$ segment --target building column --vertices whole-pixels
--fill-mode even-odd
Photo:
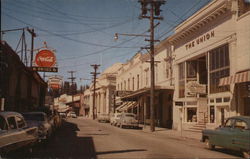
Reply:
[[[105,101],[106,99],[105,103],[107,103],[105,105],[106,109],[105,109],[107,114],[108,112],[109,114],[110,106],[110,98],[111,100],[110,95],[110,88],[107,88],[106,91],[106,96]]]

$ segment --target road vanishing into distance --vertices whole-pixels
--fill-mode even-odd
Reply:
[[[112,126],[108,123],[99,123],[96,121],[90,119],[78,118],[68,118],[63,124],[63,125],[47,143],[40,144],[33,149],[33,153],[23,157],[48,158],[50,157],[55,158],[89,158],[93,159],[102,158],[144,158],[148,159],[159,158],[237,158],[242,157],[238,153],[223,149],[218,149],[214,151],[206,149],[204,143],[199,142],[198,140],[185,138],[179,138],[162,133],[154,133],[146,132],[140,129],[123,129]],[[13,157],[20,157],[21,154],[16,153]]]

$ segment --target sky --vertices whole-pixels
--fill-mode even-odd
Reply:
[[[36,35],[34,43],[34,53],[37,53],[36,49],[41,48],[46,41],[48,47],[56,51],[58,73],[46,73],[46,76],[55,75],[55,74],[63,76],[63,80],[67,81],[70,76],[69,71],[75,71],[76,82],[80,85],[88,84],[92,81],[82,79],[91,79],[90,72],[94,72],[90,64],[100,64],[99,72],[102,72],[109,67],[118,62],[124,63],[131,58],[142,48],[150,44],[145,41],[145,37],[121,36],[115,42],[114,37],[114,33],[137,34],[149,34],[149,19],[138,19],[141,12],[139,0],[1,0],[1,30],[5,30],[29,27],[34,28]],[[172,34],[176,26],[193,14],[203,6],[212,0],[167,0],[165,4],[161,6],[161,15],[164,19],[160,21],[160,25],[155,28],[155,39],[163,40]],[[2,35],[2,40],[6,41],[13,49],[19,51],[21,47],[17,48],[18,42],[23,31],[15,31],[13,32],[7,32]],[[31,48],[31,35],[26,31],[25,36],[28,50]],[[40,73],[42,77],[44,73]],[[142,52],[146,52],[144,49]]]

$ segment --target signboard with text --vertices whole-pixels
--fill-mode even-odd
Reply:
[[[186,88],[186,93],[191,94],[206,94],[206,85],[200,84],[196,81],[189,81],[188,83],[187,81]]]
[[[34,62],[35,65],[32,68],[33,71],[44,72],[58,72],[58,68],[54,66],[56,66],[56,57],[53,51],[52,51],[48,49],[44,49],[42,50],[41,50],[36,54]]]

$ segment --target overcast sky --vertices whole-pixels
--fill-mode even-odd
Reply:
[[[108,67],[117,62],[125,62],[131,58],[142,47],[148,45],[148,42],[145,42],[143,37],[136,37],[120,36],[118,40],[114,42],[114,34],[119,33],[146,34],[149,27],[149,19],[139,19],[140,11],[140,5],[137,0],[1,0],[1,30],[5,30],[28,27],[34,29],[38,36],[35,39],[35,48],[41,48],[45,40],[48,46],[56,50],[57,61],[59,70],[58,74],[63,76],[65,81],[70,76],[67,71],[75,70],[78,84],[84,84],[91,81],[80,81],[80,78],[91,78],[90,72],[93,71],[89,64],[101,64],[99,72],[103,71]],[[156,29],[155,32],[156,39],[162,40],[171,35],[174,27],[212,0],[167,0],[165,4],[161,7],[161,15],[165,18]],[[15,51],[22,32],[20,30],[15,32],[4,33],[3,38]],[[26,33],[26,40],[29,49],[30,47],[30,34]],[[46,73],[46,75],[53,75],[56,73]]]

